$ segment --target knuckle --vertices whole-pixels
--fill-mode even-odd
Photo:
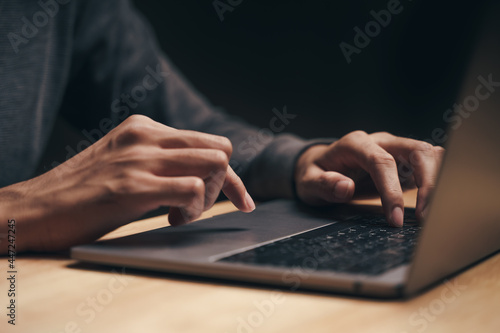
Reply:
[[[395,166],[396,164],[394,157],[388,153],[384,152],[377,152],[375,153],[369,154],[367,157],[367,163],[370,165],[380,165]]]
[[[219,139],[218,139],[221,145],[222,149],[227,155],[227,156],[231,156],[233,149],[231,141],[226,137],[220,136]]]
[[[218,179],[211,177],[206,181],[205,188],[205,196],[208,198],[212,198],[217,197],[221,190],[222,184],[222,182],[218,181]]]
[[[220,150],[213,150],[215,151],[211,152],[212,156],[210,157],[211,159],[218,169],[223,169],[224,171],[227,167],[229,162],[229,159],[225,152],[224,152]]]
[[[421,152],[427,154],[432,154],[434,150],[434,146],[431,144],[427,142],[423,141],[417,141],[415,144],[415,148],[414,146],[415,151]]]
[[[360,130],[356,130],[356,131],[351,132],[345,136],[348,137],[350,139],[357,140],[366,138],[369,135],[364,131]]]
[[[430,179],[426,187],[426,192],[424,192],[424,193],[428,194],[426,193],[433,192],[435,190],[436,186],[436,179],[434,178],[432,179]]]
[[[402,193],[400,189],[393,187],[392,187],[385,189],[385,191],[384,196],[388,199],[392,201],[400,202],[402,199]]]
[[[329,202],[337,200],[336,199],[336,198],[334,190],[334,180],[326,174],[323,174],[318,177],[319,186],[322,199],[323,199]]]
[[[134,115],[130,115],[124,122],[124,123],[129,124],[138,124],[147,123],[151,121],[152,120],[148,117],[144,115],[136,114],[132,114]]]
[[[196,177],[192,177],[187,187],[187,192],[193,200],[200,196],[203,196],[205,191],[205,186],[204,181],[200,178]]]
[[[439,155],[443,155],[446,151],[443,147],[439,146],[434,146],[434,152],[438,154]]]
[[[356,130],[347,134],[338,141],[339,143],[339,149],[343,150],[347,149],[348,151],[351,147],[366,144],[369,139],[369,135],[364,131],[360,130]]]
[[[193,209],[187,208],[182,210],[182,214],[184,215],[185,222],[190,221],[192,221],[196,219],[201,215],[201,211],[198,209]]]
[[[314,187],[318,181],[319,183],[322,175],[319,177],[315,177],[315,175],[310,172],[305,172],[302,178],[302,182],[305,186],[310,187]]]
[[[410,161],[413,165],[417,166],[421,166],[425,164],[429,157],[434,157],[434,146],[429,143],[421,141],[416,141],[410,154]]]
[[[330,179],[327,175],[326,173],[321,173],[318,177],[317,181],[318,181],[319,186],[323,189],[327,189],[330,183]]]
[[[186,188],[186,197],[187,195],[186,202],[187,206],[196,209],[202,209],[203,201],[205,190],[205,184],[201,178],[193,177],[190,181]]]
[[[145,127],[141,124],[135,123],[129,123],[116,135],[115,140],[115,145],[120,146],[126,146],[130,145],[135,144],[142,141],[147,135],[147,131]]]
[[[382,136],[386,136],[390,137],[394,136],[390,133],[386,131],[381,131],[379,132],[376,133]]]
[[[371,136],[380,138],[381,139],[391,139],[395,137],[394,135],[386,131],[382,131],[378,132],[371,134]]]

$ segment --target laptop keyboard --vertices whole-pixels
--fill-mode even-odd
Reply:
[[[414,209],[405,209],[405,225],[401,228],[395,228],[388,226],[384,216],[358,215],[343,222],[339,222],[306,232],[220,259],[219,261],[226,262],[298,268],[306,270],[322,270],[349,273],[372,275],[377,275],[403,264],[410,262],[419,232],[421,227],[414,218]]]

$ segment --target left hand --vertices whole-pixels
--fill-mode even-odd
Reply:
[[[383,132],[371,134],[360,131],[356,131],[348,134],[330,145],[316,145],[306,150],[297,161],[295,176],[297,194],[300,199],[306,203],[314,205],[347,202],[360,195],[373,193],[375,189],[381,197],[383,210],[390,225],[399,227],[403,225],[404,203],[403,199],[402,186],[418,187],[416,211],[417,218],[422,219],[426,213],[426,207],[429,196],[435,186],[437,176],[444,152],[443,148],[421,141],[399,137]]]

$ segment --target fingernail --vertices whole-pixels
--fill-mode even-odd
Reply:
[[[344,180],[337,182],[334,188],[334,194],[336,199],[344,200],[348,198],[350,183],[350,181]]]
[[[251,210],[249,211],[254,211],[256,207],[254,202],[252,198],[251,197],[248,192],[246,192],[245,196],[245,200],[246,206]]]
[[[392,219],[391,224],[396,227],[400,227],[403,226],[404,220],[403,211],[401,207],[395,207],[392,212],[391,221]]]

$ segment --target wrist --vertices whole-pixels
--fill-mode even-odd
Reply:
[[[36,210],[34,206],[29,203],[28,195],[23,191],[24,182],[8,186],[0,189],[0,234],[2,238],[0,240],[0,254],[6,254],[8,251],[8,244],[13,244],[17,253],[38,247],[37,242],[44,238],[39,231],[35,230],[36,226],[35,220]],[[15,220],[15,235],[12,230],[10,234],[14,236],[15,241],[7,243],[9,231],[8,221]]]

